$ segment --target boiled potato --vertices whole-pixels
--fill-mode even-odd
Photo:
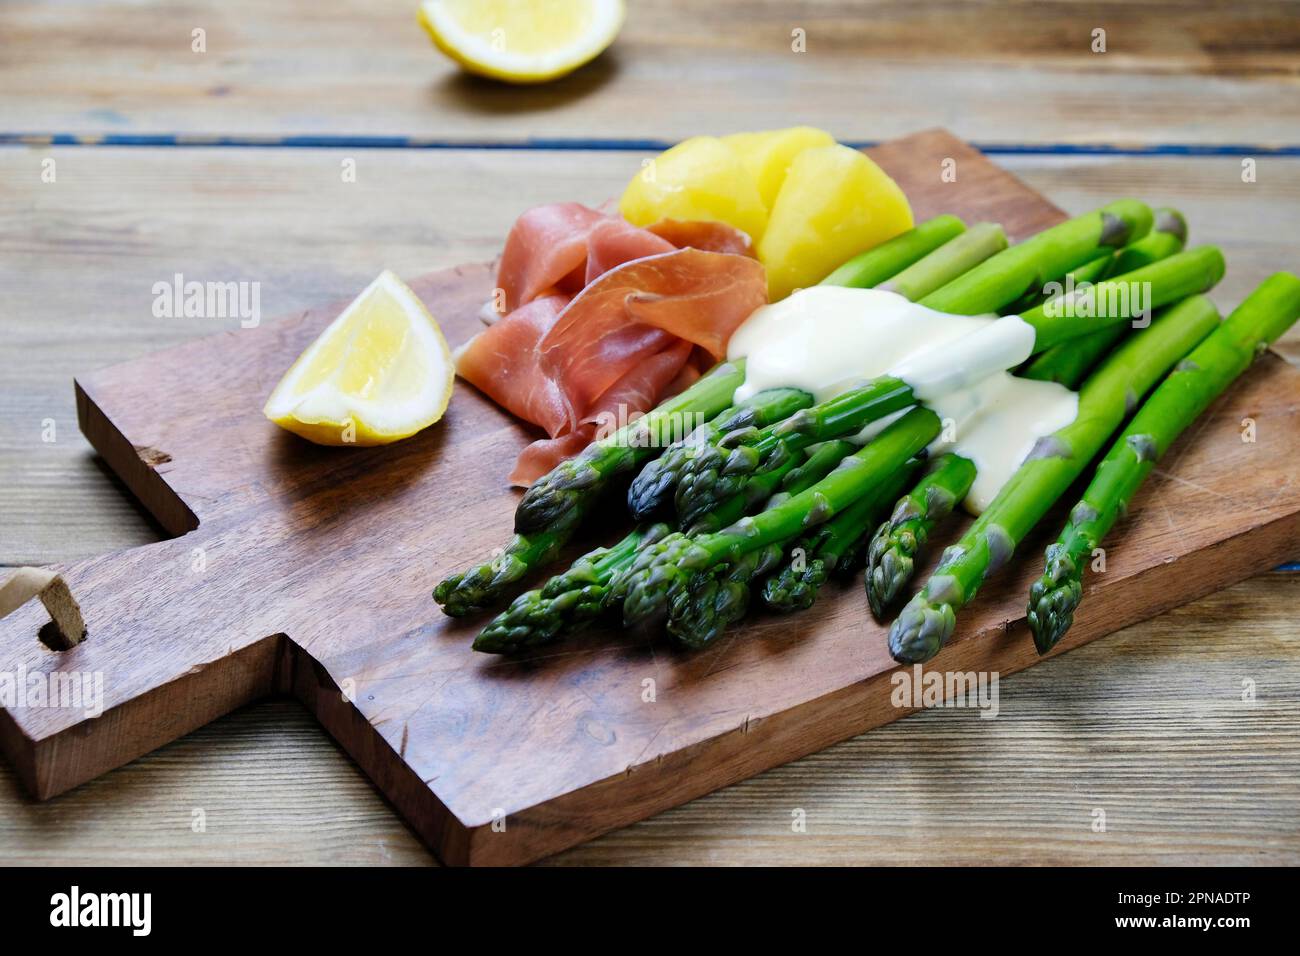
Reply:
[[[807,148],[834,145],[835,140],[828,132],[812,127],[800,126],[770,131],[738,133],[722,137],[722,142],[732,147],[739,155],[757,186],[764,205],[770,210],[784,181],[791,163],[798,154]]]
[[[813,285],[849,258],[913,227],[910,205],[901,189],[881,168],[861,152],[839,144],[803,149],[794,159],[769,214],[767,229],[758,245],[759,258],[767,268],[770,300],[776,301],[796,289]]]
[[[738,153],[716,137],[699,136],[688,139],[662,153],[635,175],[620,200],[619,211],[632,224],[645,227],[663,219],[720,221],[745,231],[756,244],[765,231],[767,211],[754,180]]]

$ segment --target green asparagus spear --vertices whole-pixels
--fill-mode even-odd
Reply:
[[[742,430],[757,429],[781,420],[796,411],[813,403],[812,395],[799,389],[778,388],[765,390],[721,413],[718,417],[667,448],[662,454],[645,465],[630,485],[627,496],[629,511],[636,521],[652,520],[670,502],[682,471],[690,460],[704,447],[716,445],[730,435]]]
[[[1047,548],[1045,574],[1031,586],[1027,619],[1040,655],[1049,652],[1071,627],[1075,611],[1083,596],[1082,580],[1086,561],[1124,511],[1147,476],[1172,443],[1249,365],[1255,356],[1300,319],[1300,280],[1288,273],[1277,273],[1260,285],[1215,331],[1180,362],[1143,405],[1098,466],[1092,481],[1073,510],[1057,542]]]
[[[1071,285],[1077,288],[1085,282],[1097,282],[1114,275],[1120,275],[1176,254],[1183,249],[1187,232],[1186,222],[1177,210],[1162,208],[1155,211],[1155,224],[1148,235],[1111,256],[1101,258],[1071,275]],[[1019,374],[1026,378],[1063,383],[1080,380],[1130,329],[1121,323],[1059,344],[1036,356]]]
[[[1169,207],[1158,207],[1154,213],[1154,223],[1148,236],[1124,247],[1115,254],[1106,273],[1090,280],[1096,281],[1127,273],[1182,251],[1186,243],[1188,232],[1187,220],[1179,210]]]
[[[517,506],[515,525],[516,531],[523,533],[547,528],[566,513],[591,501],[614,475],[625,473],[653,457],[673,440],[671,436],[690,429],[682,427],[689,417],[712,417],[731,405],[735,390],[744,380],[743,362],[721,364],[682,393],[604,439],[591,444],[578,455],[559,464],[529,488]]]
[[[859,288],[873,287],[897,274],[963,232],[966,228],[959,218],[949,215],[940,215],[918,225],[902,234],[856,256],[837,268],[818,284]]]
[[[949,283],[991,257],[1007,248],[1007,239],[1001,225],[986,222],[976,224],[893,277],[875,287],[897,293],[912,301],[916,301]]]
[[[1062,279],[1049,282],[1042,288],[1033,290],[1028,297],[1016,306],[1015,311],[1022,311],[1036,306],[1060,293],[1063,287],[1094,283],[1135,269],[1181,251],[1186,244],[1187,230],[1186,220],[1179,211],[1168,207],[1154,209],[1152,230],[1144,237],[1125,246],[1116,252],[1103,255],[1069,272]]]
[[[940,420],[931,410],[917,406],[885,428],[874,440],[846,459],[833,472],[812,487],[761,513],[744,518],[720,532],[690,537],[680,534],[670,535],[642,551],[616,587],[615,598],[624,597],[624,622],[630,625],[646,622],[664,614],[670,588],[688,587],[690,575],[725,561],[735,561],[752,551],[787,540],[831,518],[879,484],[937,436],[941,429]]]
[[[783,544],[775,543],[751,553],[734,562],[724,562],[693,578],[688,587],[669,593],[667,630],[688,647],[699,648],[717,639],[730,624],[741,619],[749,608],[751,583],[766,574],[779,563],[784,552]],[[780,507],[791,497],[815,485],[857,448],[851,442],[831,441],[815,447],[804,464],[788,472],[782,482],[782,490],[767,500],[764,510]],[[721,513],[696,526],[690,534],[712,533],[724,526]]]
[[[610,549],[597,549],[578,559],[568,571],[552,578],[540,589],[526,592],[518,596],[509,607],[489,623],[474,642],[473,649],[493,653],[510,653],[554,641],[564,632],[576,629],[595,619],[608,605],[612,588],[621,573],[630,566],[640,547],[649,546],[669,532],[668,525],[656,524],[645,530],[635,530]],[[783,473],[774,473],[773,481],[780,483],[781,491],[768,500],[773,505],[813,485],[827,475],[842,459],[856,449],[847,441],[826,442],[812,450],[805,461]],[[701,526],[713,529],[724,527],[744,515],[739,500],[728,504],[723,513],[705,518]]]
[[[783,499],[807,489],[827,475],[845,458],[857,451],[861,444],[841,439],[837,439],[811,446],[807,451],[805,460],[785,475],[778,491],[768,502],[780,503],[776,499]],[[723,525],[718,527],[703,529],[708,531],[719,530]]]
[[[922,299],[921,304],[943,312],[974,315],[997,312],[1019,299],[1029,290],[1057,278],[1097,257],[1099,251],[1117,249],[1142,237],[1151,229],[1152,213],[1146,205],[1135,200],[1120,200],[1088,214],[1072,219],[1043,231],[995,256]]]
[[[683,523],[682,528],[688,536],[715,532],[731,525],[760,506],[766,507],[769,502],[782,500],[823,478],[859,446],[846,440],[838,439],[821,443],[809,449],[806,458],[800,463],[797,454],[786,458],[780,465],[765,472],[747,485],[743,494],[734,495],[721,502],[716,509],[694,518],[689,524]]]
[[[1080,393],[1078,415],[1072,423],[1043,439],[957,544],[946,550],[935,573],[890,626],[889,652],[900,663],[921,663],[933,657],[950,637],[955,626],[955,611],[973,599],[985,578],[1008,560],[1014,549],[1081,472],[1144,393],[1213,329],[1219,317],[1209,300],[1197,295],[1171,308],[1142,333],[1131,336],[1085,383]]]
[[[875,533],[869,545],[865,586],[870,607],[877,620],[883,619],[886,608],[895,600],[912,577],[915,559],[938,522],[951,513],[958,503],[968,494],[976,476],[976,464],[962,456],[950,452],[937,458],[924,478],[909,492],[898,501],[891,516]]]
[[[889,501],[897,495],[920,467],[920,459],[914,459],[888,477],[884,483],[861,498],[838,515],[799,540],[790,551],[790,559],[764,583],[763,598],[768,606],[779,611],[805,610],[814,603],[821,588],[829,579],[832,573],[844,571],[854,566],[855,556],[861,554],[862,549],[854,546],[868,537],[872,526]]]
[[[508,653],[552,642],[564,631],[574,630],[596,619],[607,605],[608,586],[619,569],[634,556],[638,548],[667,534],[671,529],[665,523],[643,528],[638,528],[610,548],[599,548],[578,559],[567,571],[550,579],[543,588],[522,593],[481,631],[473,644],[473,650],[492,653]]]
[[[572,510],[545,531],[529,535],[516,533],[501,554],[465,571],[451,575],[434,588],[433,597],[442,607],[444,613],[450,616],[463,616],[482,610],[499,599],[510,587],[520,580],[532,569],[543,566],[553,560],[576,529],[586,511]]]
[[[1120,254],[1126,249],[1131,249],[1135,243],[1116,252],[1101,256],[1066,274],[1058,285],[1065,286],[1076,286],[1086,283],[1095,283],[1115,274],[1114,265]],[[1060,293],[1045,294],[1040,290],[1035,290],[1030,301],[1023,308],[1032,308]],[[1137,242],[1144,242],[1155,233],[1154,225],[1153,230]],[[1054,288],[1058,284],[1054,280],[1046,284],[1046,288]]]
[[[744,360],[720,364],[689,388],[608,437],[589,446],[581,454],[560,464],[531,487],[521,501],[516,516],[516,533],[500,555],[463,572],[449,576],[437,585],[432,595],[447,615],[460,616],[479,611],[500,599],[505,591],[530,571],[551,561],[577,528],[610,478],[651,457],[672,429],[681,429],[690,416],[712,417],[732,404],[734,392],[744,379]]]
[[[1144,313],[1207,291],[1217,284],[1224,274],[1225,263],[1219,248],[1201,245],[1053,299],[1023,314],[1021,318],[1035,328],[1035,355],[1055,345],[1115,325],[1124,324]]]
[[[1014,334],[1021,320],[1035,331],[1032,353],[1041,352],[1067,339],[1132,320],[1144,312],[1211,288],[1223,275],[1224,261],[1218,249],[1206,246],[1184,252],[1048,302],[1020,316],[994,321],[944,350],[917,360],[905,374],[928,383],[929,392],[947,391],[968,385],[995,371],[1016,365],[1024,355]],[[683,522],[714,509],[729,496],[743,493],[747,481],[767,468],[780,466],[790,454],[815,442],[856,432],[871,422],[928,398],[898,376],[886,375],[795,413],[780,423],[762,429],[732,449],[723,444],[704,451],[688,464],[677,487],[676,504]]]
[[[778,565],[783,555],[782,544],[775,543],[745,554],[734,562],[725,562],[693,576],[687,585],[671,592],[668,599],[666,630],[689,649],[697,650],[715,641],[729,626],[742,618],[749,607],[752,581],[765,575]]]

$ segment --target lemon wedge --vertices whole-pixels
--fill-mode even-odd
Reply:
[[[611,44],[622,25],[625,14],[624,0],[424,0],[417,15],[436,46],[470,72],[514,83],[539,83],[567,74],[596,57]]]
[[[393,273],[385,270],[320,334],[287,371],[266,402],[264,413],[273,423],[321,445],[382,445],[408,437],[440,420],[448,404],[454,380],[454,364],[443,333],[420,299]]]

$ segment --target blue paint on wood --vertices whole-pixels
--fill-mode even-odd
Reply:
[[[622,138],[532,138],[514,141],[457,140],[401,136],[341,135],[310,134],[281,136],[219,135],[156,133],[107,133],[97,134],[0,132],[0,145],[21,146],[78,146],[212,148],[404,149],[449,150],[506,150],[640,152],[660,151],[674,145],[674,140]],[[975,147],[989,155],[1108,156],[1155,157],[1300,157],[1300,145],[1163,143],[1138,145],[1108,144],[974,142]],[[845,141],[858,149],[876,145],[876,141]]]

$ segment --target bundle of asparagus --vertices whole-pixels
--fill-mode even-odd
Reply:
[[[933,657],[953,633],[956,611],[972,599],[987,576],[1006,563],[1016,546],[1081,472],[1124,417],[1126,406],[1151,388],[1172,367],[1212,330],[1219,316],[1206,298],[1194,295],[1166,312],[1142,335],[1129,339],[1086,381],[1080,394],[1078,415],[1073,423],[1045,438],[956,545],[949,548],[931,578],[894,621],[888,637],[891,655],[902,663],[920,663]]]
[[[525,493],[516,515],[516,534],[500,557],[440,582],[433,595],[450,615],[471,613],[498,601],[514,583],[551,561],[620,475],[632,477],[626,501],[637,527],[615,545],[590,552],[535,590],[522,593],[478,635],[475,649],[503,654],[547,643],[620,608],[627,626],[658,622],[689,648],[708,645],[746,613],[755,590],[777,611],[807,608],[831,575],[867,564],[867,592],[872,611],[881,616],[909,582],[918,550],[973,485],[976,464],[952,452],[924,461],[943,424],[926,401],[1000,370],[1008,353],[960,339],[897,375],[887,375],[819,402],[801,388],[772,388],[737,403],[733,396],[746,377],[744,361],[722,363],[688,390],[552,471]],[[1182,252],[1187,228],[1177,213],[1126,200],[1066,222],[1010,248],[1000,227],[939,216],[845,264],[823,284],[885,289],[949,314],[977,315],[1021,307],[1019,319],[1033,330],[1032,356],[1018,374],[1081,389],[1076,420],[1039,443],[890,629],[890,650],[899,661],[926,661],[951,636],[956,614],[1087,465],[1143,394],[1176,367],[1106,460],[1049,558],[1049,572],[1036,587],[1030,611],[1041,651],[1059,640],[1079,599],[1079,561],[1104,534],[1160,452],[1240,372],[1253,348],[1280,335],[1300,311],[1300,280],[1275,278],[1214,333],[1218,314],[1202,295],[1223,275],[1223,257],[1210,246]],[[1148,293],[1144,306],[1161,310],[1149,329],[1123,339],[1140,303],[1107,310],[1062,308],[1065,298],[1043,299],[1043,287],[1066,280],[1070,301],[1130,301],[1110,294],[1138,282]],[[679,442],[661,442],[686,414],[706,421]],[[991,342],[1006,329],[998,320],[982,326],[978,336]],[[871,535],[881,513],[902,493],[890,517]]]
[[[679,490],[679,514],[686,519],[725,500],[752,494],[751,483],[760,483],[772,469],[781,469],[796,450],[811,443],[852,433],[872,421],[905,408],[913,408],[863,450],[870,450],[900,427],[906,428],[917,445],[887,464],[894,470],[940,435],[940,418],[919,402],[915,390],[902,379],[888,376],[798,412],[779,424],[764,430],[758,443],[739,446],[706,489],[695,484],[696,502],[681,508],[680,493],[689,486],[684,481]],[[693,561],[703,561],[706,568],[719,560],[682,550],[681,535],[670,535],[648,550],[621,582],[620,590],[627,593],[623,619],[627,625],[645,622],[658,617]],[[1207,247],[1168,258],[1090,289],[1099,298],[1106,295],[1108,285],[1118,286],[1133,282],[1149,286],[1151,304],[1158,307],[1214,285],[1222,274],[1224,262],[1217,250]],[[1125,307],[1100,318],[1082,318],[1067,310],[1042,306],[1019,317],[1035,331],[1035,353],[1102,324],[1115,324],[1135,317],[1136,302],[1127,301]],[[994,370],[952,355],[955,365],[976,379]],[[811,516],[813,524],[831,517],[833,513],[818,509]],[[845,504],[870,490],[871,485],[860,485]],[[1000,320],[985,327],[994,334]],[[742,450],[753,454],[735,458]]]
[[[1128,424],[1096,469],[1094,478],[1073,510],[1057,542],[1047,549],[1045,573],[1031,588],[1027,619],[1039,653],[1045,654],[1060,641],[1073,622],[1073,615],[1083,596],[1082,579],[1085,562],[1123,512],[1155,464],[1173,442],[1249,366],[1252,360],[1300,318],[1300,279],[1286,273],[1276,273],[1259,286],[1242,304],[1168,375]]]
[[[899,500],[890,519],[880,526],[871,540],[865,583],[869,604],[876,619],[883,619],[889,607],[912,579],[915,559],[938,523],[953,511],[970,490],[977,472],[974,463],[957,455],[946,455],[917,487]],[[1187,233],[1186,222],[1179,211],[1162,207],[1155,212],[1153,229],[1148,235],[1117,252],[1102,256],[1066,275],[1065,286],[1077,288],[1151,264],[1183,250]],[[1018,372],[1025,378],[1056,382],[1076,391],[1090,372],[1130,328],[1123,322],[1061,343],[1044,351]],[[1030,307],[1044,305],[1046,298],[1034,294]]]

